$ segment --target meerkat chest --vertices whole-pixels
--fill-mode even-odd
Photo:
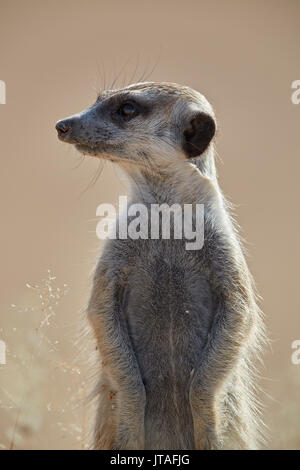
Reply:
[[[183,360],[187,368],[181,377],[183,381],[188,380],[189,374],[199,357],[199,352],[204,346],[213,316],[214,300],[210,286],[198,263],[191,253],[188,257],[184,247],[178,242],[176,248],[173,243],[169,244],[153,243],[151,247],[141,250],[135,260],[134,266],[128,278],[122,301],[124,314],[132,342],[145,376],[151,363],[156,370],[150,375],[153,382],[153,374],[163,380],[164,374],[159,371],[161,363],[167,365],[170,360],[174,364],[181,364]]]

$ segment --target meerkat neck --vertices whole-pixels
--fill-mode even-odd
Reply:
[[[211,145],[211,147],[206,151],[204,155],[202,155],[194,160],[194,163],[204,176],[205,176],[217,181],[217,175],[215,163],[215,150],[213,145]]]
[[[131,188],[132,200],[136,202],[157,203],[177,204],[202,203],[207,199],[207,192],[206,183],[209,179],[217,189],[218,186],[213,156],[213,153],[208,153],[202,160],[198,159],[193,161],[183,160],[178,160],[170,161],[163,167],[146,167],[140,168],[136,167],[126,168],[126,172],[130,178]]]

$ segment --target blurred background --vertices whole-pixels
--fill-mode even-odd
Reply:
[[[216,110],[219,126],[217,145],[220,183],[227,197],[235,204],[236,212],[249,253],[248,261],[256,281],[272,344],[266,351],[261,381],[265,420],[271,434],[266,448],[300,449],[300,367],[291,362],[292,342],[300,338],[298,257],[299,203],[299,130],[300,106],[291,102],[291,83],[300,78],[299,40],[300,3],[296,0],[157,1],[45,0],[0,0],[0,79],[6,82],[6,104],[0,104],[1,203],[0,338],[7,346],[6,365],[0,365],[0,449],[72,449],[89,447],[90,415],[83,403],[89,391],[89,364],[94,344],[85,342],[83,350],[77,344],[86,324],[80,319],[89,293],[91,275],[101,243],[96,237],[96,207],[103,202],[117,203],[118,194],[125,194],[126,186],[116,167],[87,157],[83,162],[74,149],[58,141],[54,127],[57,120],[84,109],[94,101],[101,87],[109,87],[115,78],[117,87],[144,77],[149,80],[178,82],[192,87],[205,94]]]

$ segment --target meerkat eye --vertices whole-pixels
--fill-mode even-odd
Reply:
[[[121,117],[128,120],[136,116],[137,116],[138,112],[136,107],[131,103],[125,103],[119,108],[118,113]]]

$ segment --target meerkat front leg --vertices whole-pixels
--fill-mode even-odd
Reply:
[[[112,449],[144,449],[145,443],[144,418],[145,406],[145,391],[138,365],[128,333],[119,298],[121,289],[117,279],[111,274],[104,263],[96,273],[90,301],[88,307],[88,316],[95,333],[103,366],[106,374],[110,379],[116,389],[118,406],[118,413],[114,436],[111,445]],[[101,417],[101,409],[98,413]]]
[[[227,301],[223,298],[219,303],[210,332],[199,362],[194,372],[190,388],[190,401],[194,424],[195,449],[222,449],[222,437],[219,426],[221,417],[217,414],[219,407],[217,402],[219,393],[225,380],[236,365],[254,322],[254,311],[251,312],[251,301],[247,308],[246,298],[242,299],[241,292],[233,292],[236,287],[233,281],[231,296]]]
[[[257,309],[253,295],[253,291],[246,264],[233,230],[224,210],[222,197],[214,181],[197,169],[195,174],[197,178],[200,193],[199,200],[203,201],[206,208],[205,233],[209,235],[210,245],[206,248],[207,274],[215,295],[216,307],[212,321],[212,325],[198,363],[193,371],[189,394],[194,424],[195,449],[217,449],[222,448],[222,437],[219,432],[222,417],[218,415],[218,396],[224,382],[234,368],[242,353],[242,349],[246,342],[256,317]]]

